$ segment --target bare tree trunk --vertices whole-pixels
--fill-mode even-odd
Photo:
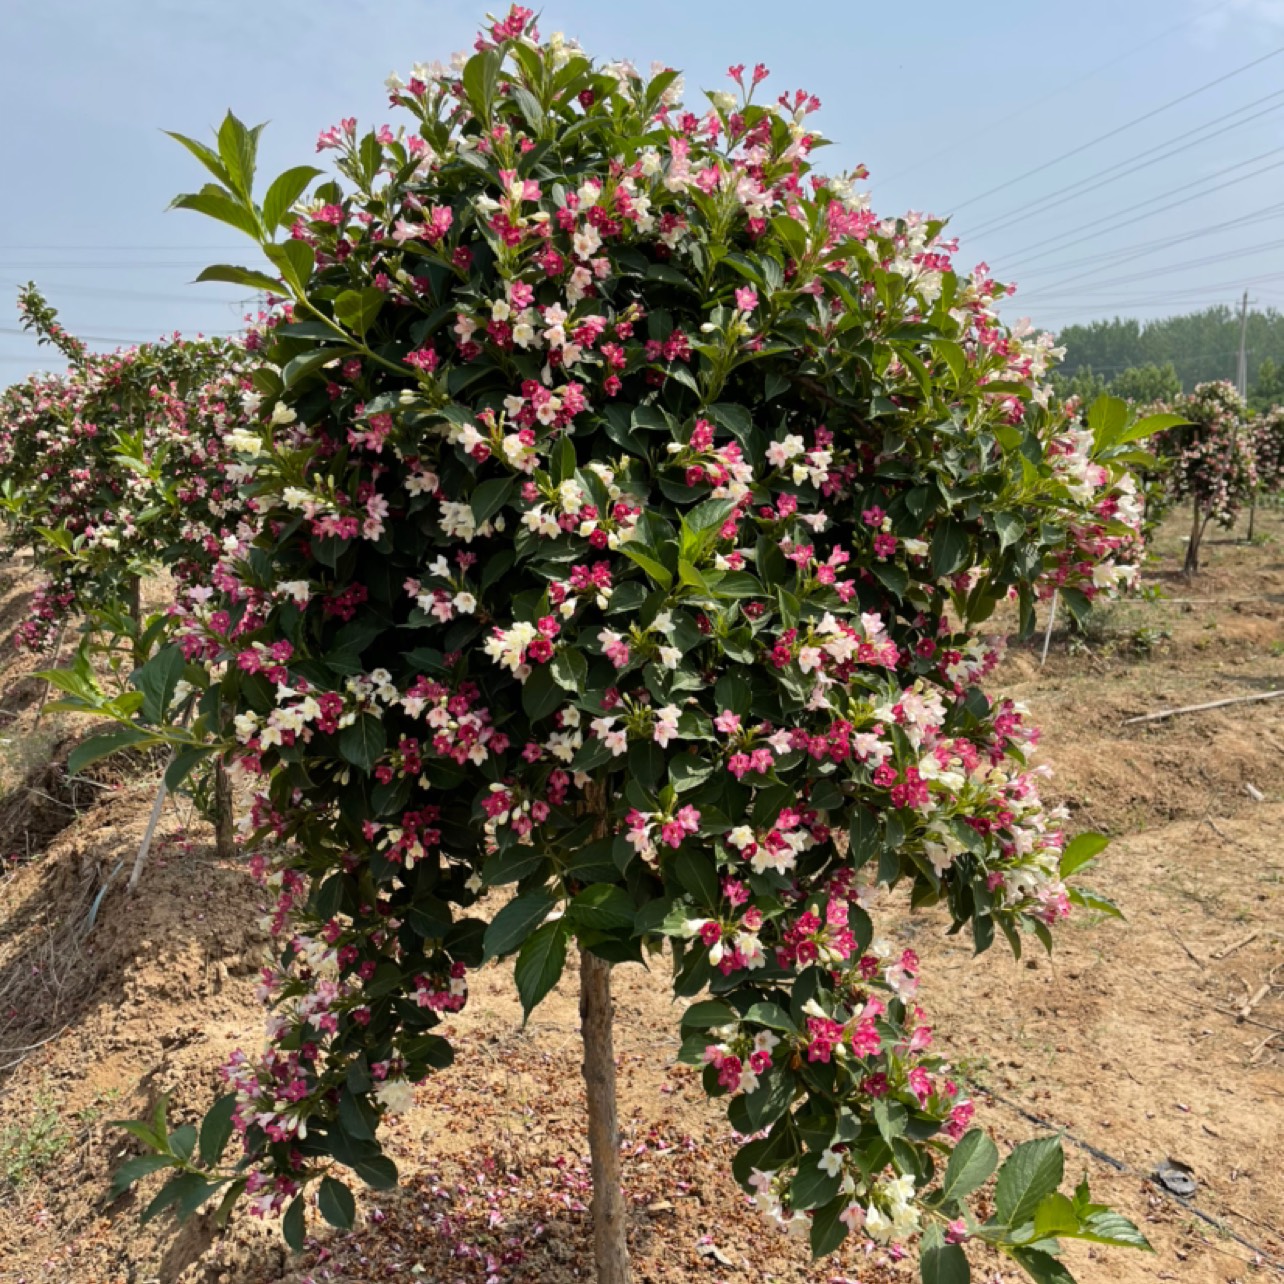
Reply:
[[[598,1284],[629,1284],[631,1273],[627,1242],[627,1216],[623,1198],[616,1093],[616,1072],[613,1045],[613,1008],[610,986],[611,965],[580,947],[581,969],[580,1017],[584,1051],[583,1074],[587,1090],[589,1135],[593,1187],[592,1208],[595,1258]]]
[[[141,577],[136,575],[130,575],[127,582],[127,600],[130,617],[141,629],[142,616],[141,597]]]
[[[1255,523],[1258,495],[1258,488],[1255,486],[1252,492],[1250,506],[1247,539],[1250,543],[1254,540]]]
[[[1202,536],[1206,520],[1202,516],[1197,497],[1193,502],[1193,510],[1192,527],[1185,558],[1184,571],[1189,578],[1199,571],[1199,553]]]
[[[132,645],[135,666],[140,666],[146,662],[147,657],[142,653],[140,640],[142,632],[141,576],[132,575],[127,578],[126,593],[126,601],[130,617],[134,625],[134,634]]]
[[[234,816],[231,783],[222,759],[216,756],[214,760],[213,795],[214,821],[217,856],[223,860],[233,860],[236,854],[234,831]]]

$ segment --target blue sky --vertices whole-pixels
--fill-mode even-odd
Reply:
[[[688,92],[722,87],[728,63],[766,61],[778,90],[806,87],[824,100],[819,126],[837,145],[819,156],[824,169],[867,163],[879,213],[918,209],[954,216],[965,266],[982,259],[1021,288],[1008,313],[1053,329],[1100,315],[1163,315],[1236,299],[1246,285],[1259,305],[1284,308],[1284,0],[1082,0],[1078,3],[923,0],[905,6],[867,0],[811,0],[807,5],[757,0],[552,0],[543,7],[542,29],[576,35],[595,56],[666,61],[686,71]],[[373,124],[389,119],[382,83],[387,74],[467,46],[484,10],[479,4],[433,0],[172,0],[43,0],[8,8],[0,62],[0,167],[10,191],[0,218],[0,294],[10,301],[18,282],[36,279],[73,329],[101,349],[174,331],[232,331],[241,317],[237,288],[189,283],[206,262],[252,262],[250,245],[199,215],[165,209],[175,193],[200,187],[203,173],[163,128],[205,137],[229,106],[248,122],[270,121],[260,153],[265,173],[313,160],[317,131],[347,114]],[[52,362],[23,335],[7,302],[0,309],[0,383]],[[1224,75],[1224,81],[1101,142],[1094,140]]]

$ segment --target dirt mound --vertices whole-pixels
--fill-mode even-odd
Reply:
[[[1014,649],[995,685],[1029,704],[1076,828],[1102,828],[1118,837],[1088,882],[1119,901],[1126,923],[1081,914],[1060,936],[1057,955],[977,959],[934,918],[895,914],[886,927],[923,957],[923,1004],[937,1016],[939,1038],[977,1095],[979,1119],[1009,1144],[1062,1125],[1091,1151],[1069,1142],[1068,1174],[1090,1173],[1094,1189],[1141,1225],[1158,1256],[1076,1247],[1067,1256],[1082,1284],[1175,1280],[1187,1284],[1241,1284],[1284,1257],[1284,1190],[1276,1158],[1284,1140],[1284,866],[1277,837],[1284,816],[1284,700],[1129,727],[1124,718],[1158,709],[1284,686],[1284,568],[1273,545],[1209,545],[1209,571],[1192,584],[1168,574],[1182,550],[1171,534],[1158,571],[1167,599],[1115,606],[1086,638],[1058,630],[1045,667],[1036,646]],[[391,1279],[496,1284],[571,1284],[592,1276],[575,983],[569,976],[523,1028],[506,966],[476,976],[469,1007],[451,1024],[459,1059],[417,1091],[417,1107],[387,1132],[404,1180],[396,1191],[361,1193],[359,1227],[340,1235],[310,1216],[306,1253],[290,1259],[274,1227],[243,1218],[218,1237],[204,1219],[178,1229],[168,1215],[140,1230],[136,1213],[161,1180],[109,1207],[110,1175],[134,1148],[104,1121],[144,1114],[161,1093],[173,1093],[172,1121],[195,1121],[219,1090],[216,1069],[235,1046],[258,1047],[263,1014],[252,994],[263,947],[258,893],[241,867],[220,864],[188,803],[171,804],[137,895],[123,887],[153,797],[154,765],[111,763],[59,828],[33,811],[33,859],[0,878],[0,996],[14,986],[0,1026],[0,1283],[16,1284],[370,1284]],[[630,966],[617,971],[620,1103],[636,1277],[657,1284],[691,1280],[909,1284],[918,1268],[858,1250],[813,1266],[803,1245],[777,1236],[746,1206],[727,1169],[734,1144],[721,1110],[706,1100],[694,1072],[675,1064],[677,1016],[663,976]],[[1147,1177],[1165,1157],[1190,1163],[1200,1186],[1192,1208],[1172,1202]],[[0,778],[6,799],[29,778],[67,813],[63,785],[30,776],[38,745]],[[0,709],[7,686],[31,670],[0,661]],[[1273,539],[1284,537],[1284,519],[1272,512],[1259,521]],[[1001,1263],[977,1254],[977,1278],[992,1279]],[[54,743],[44,757],[65,762],[66,744]]]
[[[13,872],[0,886],[0,1093],[0,1162],[7,1128],[12,1151],[15,1131],[55,1117],[57,1145],[46,1146],[38,1168],[7,1181],[0,1165],[0,1280],[15,1280],[6,1263],[22,1259],[27,1279],[56,1281],[172,1280],[208,1246],[208,1236],[162,1224],[139,1232],[137,1199],[106,1203],[112,1172],[134,1148],[106,1119],[144,1115],[162,1093],[173,1094],[172,1122],[196,1121],[218,1089],[216,1069],[238,1043],[257,1047],[262,1016],[253,998],[253,978],[264,956],[258,891],[242,868],[219,865],[199,823],[190,835],[176,806],[167,810],[138,890],[131,895],[124,886],[144,828],[155,779],[107,795],[60,833],[42,858]]]

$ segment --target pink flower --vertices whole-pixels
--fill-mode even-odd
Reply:
[[[749,287],[736,288],[735,295],[737,308],[747,313],[753,312],[756,308],[759,300],[756,291]]]

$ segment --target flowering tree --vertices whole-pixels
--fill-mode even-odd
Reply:
[[[1235,388],[1228,380],[1199,384],[1178,406],[1187,424],[1165,430],[1160,439],[1162,452],[1168,457],[1168,491],[1174,503],[1189,499],[1192,505],[1192,526],[1185,559],[1186,574],[1198,572],[1200,545],[1209,520],[1229,530],[1258,485],[1253,433],[1248,430],[1246,406]]]
[[[224,544],[241,520],[237,468],[224,444],[256,400],[244,371],[246,350],[242,340],[173,340],[95,355],[64,329],[42,295],[30,284],[19,295],[23,325],[66,357],[70,369],[63,375],[35,375],[0,396],[0,483],[10,547],[30,545],[45,576],[15,637],[18,644],[39,651],[79,616],[82,641],[73,667],[46,674],[75,704],[119,719],[140,711],[152,722],[163,721],[184,704],[181,656],[161,649],[175,618],[166,612],[144,620],[139,597],[140,578],[163,567],[180,585],[205,586]],[[73,772],[106,750],[147,744],[159,739],[143,727],[125,726],[75,748],[68,762]],[[199,797],[216,826],[221,853],[233,851],[231,796],[226,774],[215,764],[211,797]],[[190,733],[180,769],[211,754],[204,726]],[[116,691],[103,691],[103,667],[117,672]],[[142,695],[129,689],[124,677],[135,672]]]
[[[1284,406],[1275,406],[1265,410],[1253,418],[1250,429],[1256,476],[1256,483],[1253,490],[1247,536],[1251,541],[1254,537],[1255,515],[1259,496],[1264,493],[1269,496],[1277,495],[1284,487]]]
[[[75,611],[106,610],[118,623],[123,607],[132,605],[136,625],[140,622],[136,600],[139,577],[163,565],[184,581],[204,582],[219,552],[221,532],[235,525],[236,477],[227,475],[222,441],[230,422],[241,414],[243,344],[222,338],[150,343],[108,354],[92,354],[57,322],[57,315],[32,284],[21,291],[18,305],[24,326],[69,361],[66,375],[36,375],[5,390],[0,403],[0,473],[10,546],[32,545],[46,578],[16,636],[19,643],[37,650],[47,644],[57,623]]]
[[[539,40],[528,10],[515,8],[449,69],[419,66],[388,89],[409,125],[363,132],[349,119],[320,135],[340,174],[300,204],[317,171],[301,166],[254,196],[255,131],[228,115],[214,148],[182,138],[215,181],[180,201],[250,233],[275,273],[223,266],[204,273],[287,298],[253,375],[264,395],[261,432],[237,434],[254,528],[228,543],[209,584],[188,590],[181,637],[184,678],[236,713],[230,764],[255,787],[256,871],[272,892],[278,953],[262,987],[272,1007],[266,1051],[233,1057],[224,1095],[198,1130],[156,1119],[129,1125],[150,1151],[124,1166],[117,1187],[164,1167],[173,1171],[148,1213],[247,1197],[253,1213],[283,1212],[288,1242],[302,1244],[307,1187],[330,1223],[351,1225],[356,1204],[336,1165],[379,1187],[396,1182],[378,1125],[454,1054],[434,1026],[466,1003],[471,970],[509,956],[526,1013],[548,993],[578,949],[599,1278],[628,1278],[611,1047],[610,968],[669,949],[683,1045],[743,1140],[732,1169],[767,1214],[827,1254],[850,1235],[920,1243],[925,1279],[967,1280],[965,1237],[992,1242],[1039,1279],[1068,1279],[1053,1255],[1060,1235],[1145,1247],[1136,1227],[1077,1192],[1060,1194],[1064,1160],[1056,1138],[1020,1146],[1000,1169],[989,1220],[978,1222],[965,1202],[999,1164],[919,1007],[920,961],[874,929],[875,889],[901,887],[914,907],[935,907],[984,951],[999,931],[1018,953],[1080,906],[1114,908],[1065,882],[1105,845],[1096,835],[1067,841],[1064,812],[1044,806],[1025,754],[1035,735],[1019,705],[981,692],[1000,650],[977,631],[999,602],[1015,597],[1025,624],[1050,581],[1092,595],[1096,568],[1135,538],[1136,507],[1118,459],[1151,429],[1107,402],[1079,425],[1043,389],[1049,342],[1005,331],[993,309],[1003,290],[983,267],[961,276],[937,220],[877,217],[851,177],[823,178],[810,171],[817,99],[804,92],[756,103],[765,68],[738,68],[702,115],[683,107],[678,72],[593,64],[572,40]],[[233,1130],[241,1155],[221,1161]]]

